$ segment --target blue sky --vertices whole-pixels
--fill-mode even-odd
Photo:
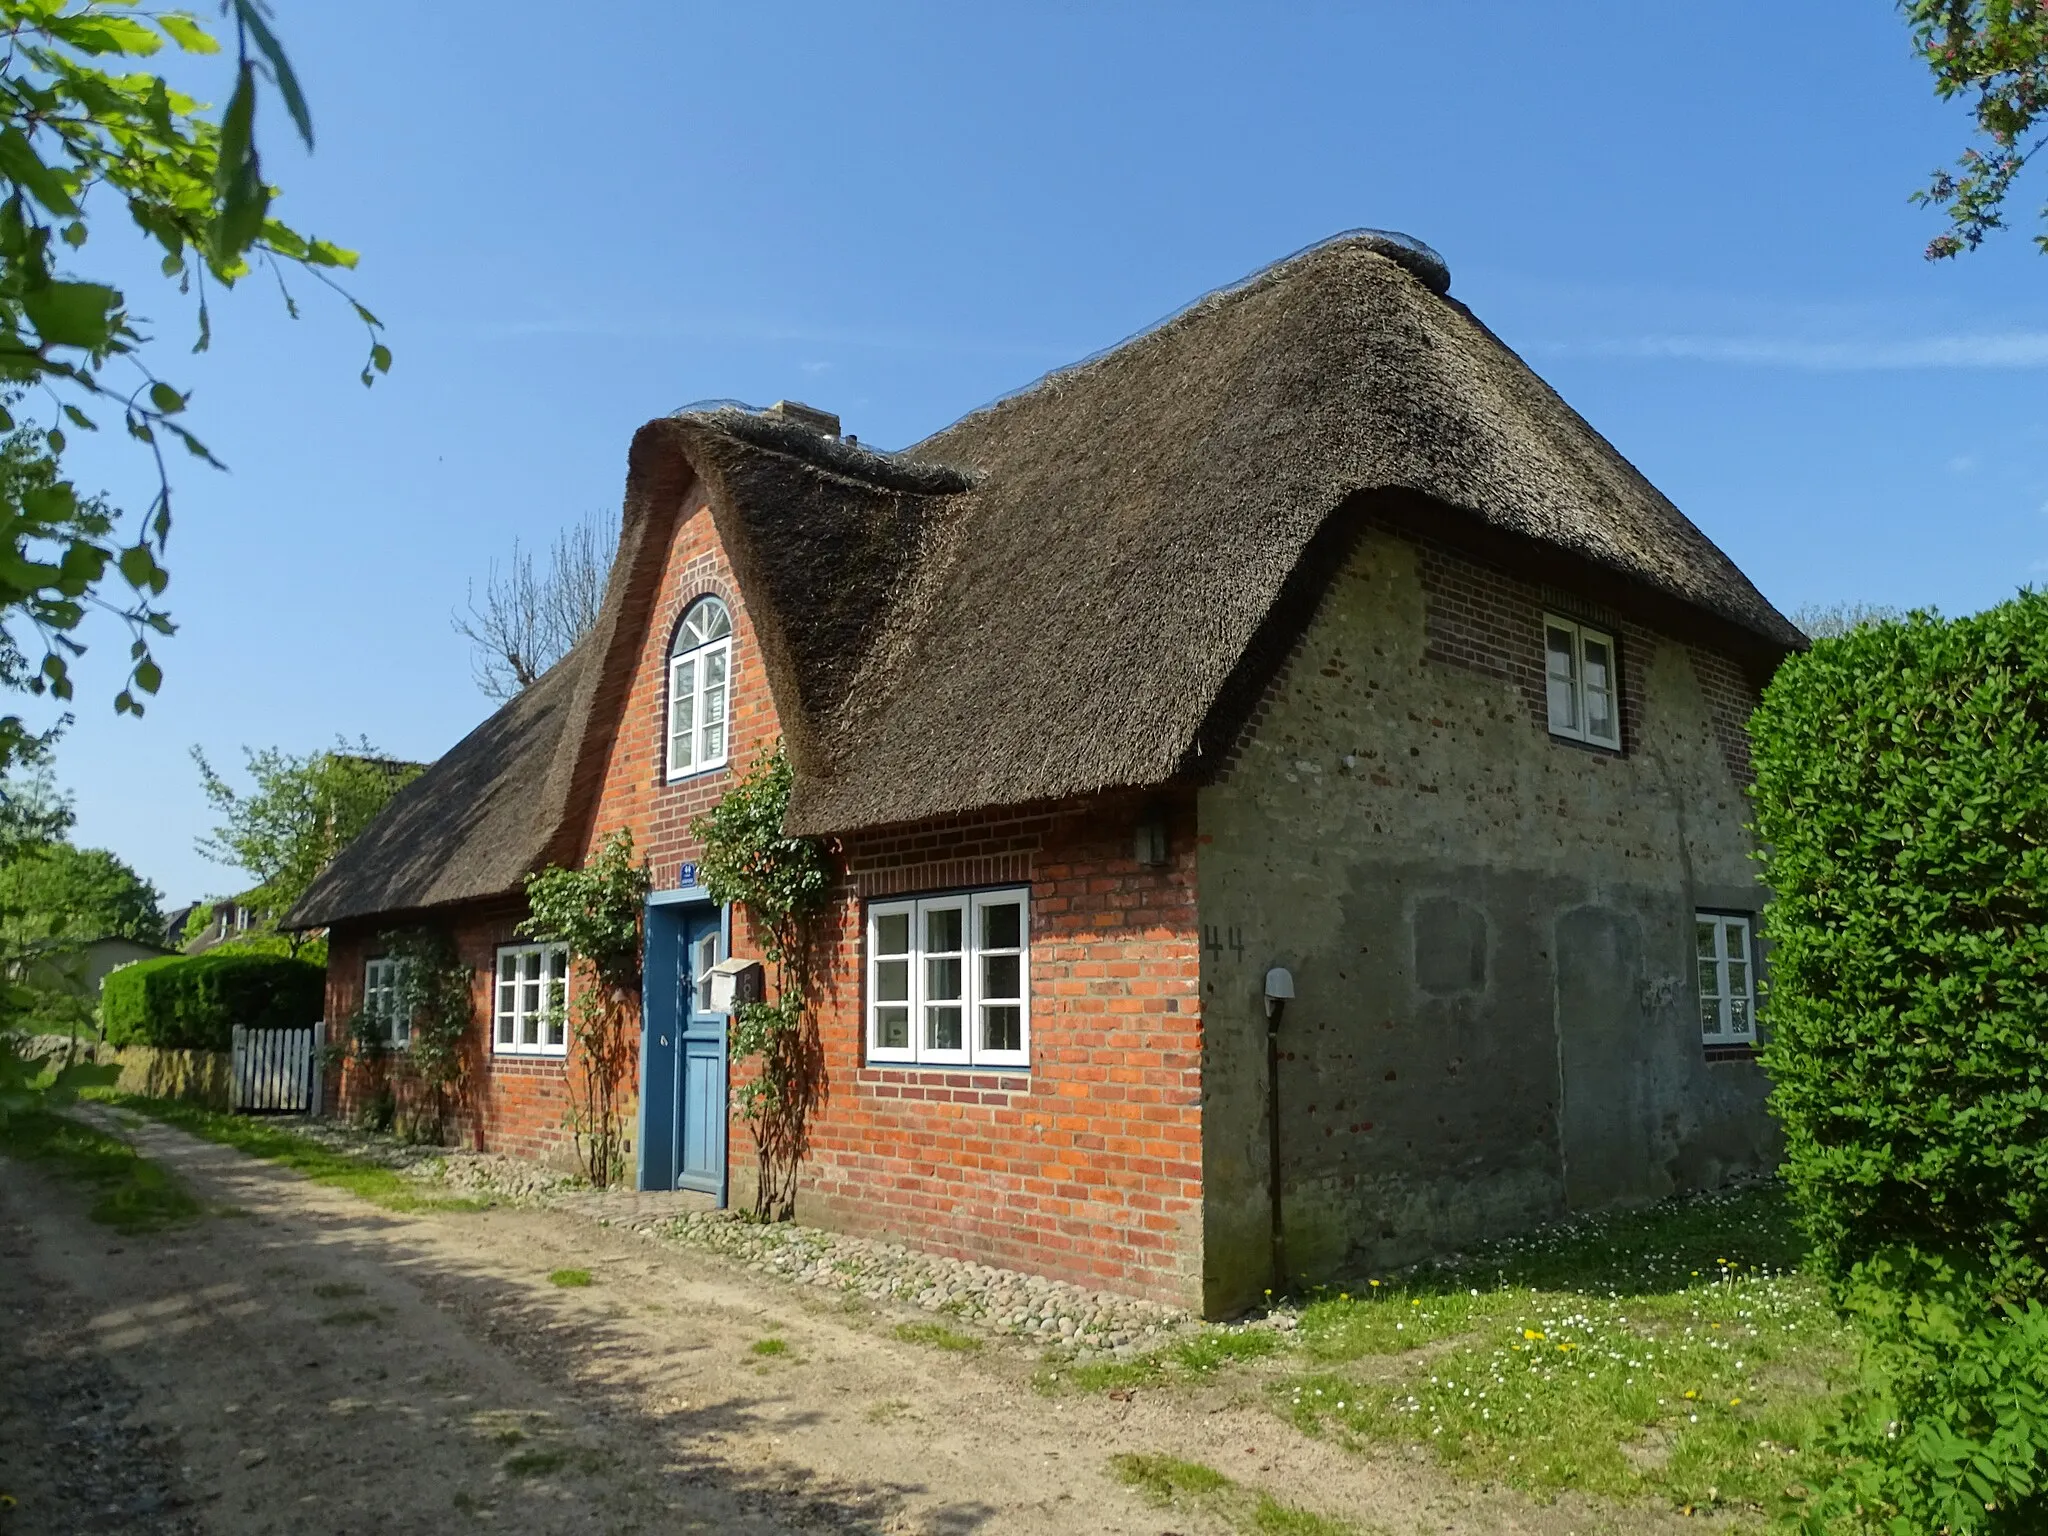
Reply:
[[[213,353],[188,360],[189,311],[107,232],[88,250],[132,275],[132,307],[157,319],[167,377],[196,386],[191,420],[233,472],[181,468],[164,694],[140,723],[111,715],[121,636],[102,631],[56,766],[78,799],[80,840],[116,849],[178,901],[243,883],[192,850],[209,822],[189,748],[234,762],[242,745],[311,750],[343,733],[419,759],[439,755],[488,712],[448,616],[493,557],[620,498],[627,441],[640,422],[699,398],[800,398],[837,410],[863,441],[894,448],[1319,238],[1356,225],[1409,230],[1445,254],[1461,297],[1719,542],[1781,607],[1844,599],[1973,610],[2048,572],[2048,265],[2020,231],[1964,261],[1930,266],[1918,253],[1939,224],[1906,195],[1965,142],[1962,109],[1937,104],[1898,19],[1883,3],[1325,5],[703,6],[674,3],[277,5],[277,20],[313,103],[319,147],[307,158],[270,110],[267,171],[285,189],[280,214],[364,253],[351,286],[387,323],[396,367],[372,392],[355,382],[363,345],[344,309],[305,285],[296,324],[260,282],[216,306]],[[141,504],[146,468],[121,440],[99,439],[79,459],[86,476]]]

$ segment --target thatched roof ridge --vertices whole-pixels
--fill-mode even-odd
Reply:
[[[820,833],[1201,775],[1227,737],[1249,650],[1305,624],[1318,589],[1299,580],[1306,556],[1344,510],[1373,495],[1439,508],[1446,529],[1463,519],[1570,556],[1713,620],[1737,644],[1780,655],[1801,638],[1714,544],[1465,308],[1372,232],[1327,241],[1190,306],[1151,331],[979,411],[907,451],[909,457],[964,470],[974,485],[949,501],[948,536],[901,590],[890,646],[872,651],[834,720],[807,724],[821,750],[795,783],[791,830]]]
[[[1196,303],[1144,334],[969,416],[902,454],[880,453],[788,420],[726,407],[681,412],[643,426],[631,445],[621,546],[599,625],[571,658],[485,724],[407,790],[290,915],[299,926],[513,892],[526,872],[580,849],[677,519],[702,489],[742,592],[795,769],[790,831],[826,833],[1203,777],[1218,763],[1364,517],[1389,508],[1448,537],[1483,533],[1527,568],[1592,573],[1766,665],[1804,640],[1704,535],[1458,301],[1434,252],[1379,232],[1355,232],[1312,248]]]

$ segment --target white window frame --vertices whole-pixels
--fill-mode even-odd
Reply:
[[[497,1056],[563,1058],[567,1056],[569,1025],[567,1012],[569,957],[568,945],[559,943],[534,943],[500,946],[496,951],[492,974],[492,1053]]]
[[[718,596],[706,594],[691,602],[678,629],[668,663],[668,697],[665,742],[666,779],[673,782],[723,767],[731,756],[732,628],[730,608]],[[708,747],[715,730],[716,751]]]
[[[977,1068],[1028,1068],[1030,1064],[1030,907],[1028,887],[1003,887],[869,903],[866,931],[866,1030],[869,1062]],[[1016,946],[991,946],[984,913],[1006,905],[1019,908]],[[1015,1007],[1018,1043],[1012,1049],[987,1044],[987,1013]],[[883,953],[879,945],[882,922],[899,916],[908,920],[908,951]],[[884,1010],[907,1009],[907,1044],[883,1044],[881,1027]],[[945,934],[945,919],[957,913],[960,949],[932,950],[929,941]],[[952,1010],[957,1010],[961,1037],[957,1046],[934,1042]],[[995,979],[1014,958],[1015,995],[1001,995],[993,989]],[[891,970],[886,990],[883,966],[904,965],[906,979]],[[884,990],[904,992],[903,998],[883,1000]]]
[[[393,1049],[406,1049],[410,1042],[410,1019],[403,1016],[399,1003],[399,990],[404,969],[408,963],[404,959],[380,956],[366,961],[363,997],[364,1016],[376,1024],[375,1037]]]
[[[1620,749],[1621,698],[1618,653],[1612,634],[1548,612],[1543,617],[1543,651],[1549,731],[1552,735],[1616,751]],[[1589,726],[1588,696],[1605,697],[1608,733],[1595,733]],[[1591,685],[1588,647],[1604,648],[1606,688]],[[1559,671],[1552,638],[1560,635],[1567,639],[1569,671]]]
[[[709,929],[693,942],[691,955],[692,1011],[698,1015],[714,1012],[711,1000],[713,978],[711,969],[724,958],[723,935],[717,926]]]
[[[1695,915],[1695,954],[1702,1038],[1706,1046],[1755,1046],[1757,1038],[1757,997],[1756,970],[1751,919],[1748,915],[1700,910]]]

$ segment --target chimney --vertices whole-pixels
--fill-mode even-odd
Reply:
[[[838,415],[806,404],[784,399],[774,403],[765,414],[819,433],[825,436],[836,438],[840,435],[840,419]]]

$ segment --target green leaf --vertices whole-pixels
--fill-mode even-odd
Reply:
[[[61,238],[74,249],[82,247],[88,240],[88,231],[84,222],[74,221],[64,227]]]
[[[26,190],[50,212],[61,215],[74,215],[78,210],[66,178],[43,163],[30,143],[18,127],[10,126],[0,133],[0,173]]]
[[[217,271],[233,267],[261,234],[269,197],[252,136],[256,93],[254,66],[244,61],[222,122],[214,191],[219,204],[212,231],[210,257]]]
[[[306,147],[310,150],[315,144],[309,109],[293,70],[281,45],[269,26],[260,0],[234,0],[237,21],[248,33],[271,66],[280,93]]]
[[[391,367],[392,355],[388,346],[378,343],[371,348],[371,358],[373,366],[381,373],[388,373]]]
[[[151,660],[144,660],[134,668],[134,684],[144,692],[153,695],[159,691],[162,679],[161,669]]]
[[[43,345],[71,346],[91,350],[101,349],[114,337],[114,315],[123,300],[118,290],[100,283],[54,281],[25,291],[20,300]]]
[[[60,455],[64,452],[66,444],[66,437],[60,428],[51,428],[45,434],[45,439],[53,455]]]
[[[133,587],[140,589],[146,586],[156,570],[156,564],[151,551],[144,545],[135,545],[124,549],[119,556],[118,567],[122,575]]]
[[[77,426],[84,430],[93,431],[97,430],[96,424],[77,407],[67,403],[62,408],[63,413],[67,419]]]
[[[158,410],[167,414],[174,414],[186,409],[186,397],[164,382],[158,381],[151,385],[150,396],[153,404]]]
[[[88,11],[47,17],[43,22],[50,35],[89,55],[116,54],[146,57],[160,50],[164,41],[155,31],[140,21],[99,11]]]
[[[197,54],[213,54],[220,52],[220,43],[193,17],[181,11],[157,15],[157,23],[182,51]]]

